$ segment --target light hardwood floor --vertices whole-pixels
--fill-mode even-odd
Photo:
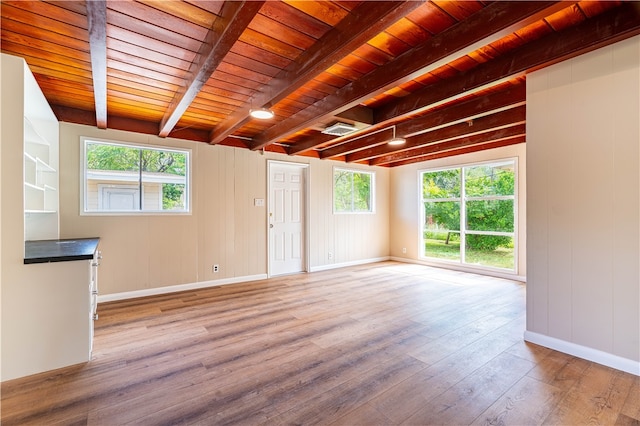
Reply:
[[[174,424],[237,425],[324,424],[334,425],[457,424],[568,424],[640,425],[640,381],[637,377],[523,341],[525,287],[522,283],[414,265],[385,262],[375,264],[99,305],[93,358],[90,363],[2,383],[2,426],[31,424],[148,425]]]

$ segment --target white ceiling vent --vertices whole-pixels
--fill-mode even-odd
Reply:
[[[322,131],[321,133],[326,134],[337,136],[343,136],[358,130],[358,128],[350,124],[340,122],[336,122]]]

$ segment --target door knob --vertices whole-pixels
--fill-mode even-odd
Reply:
[[[272,227],[275,225],[271,224],[269,226],[270,228],[274,228]]]

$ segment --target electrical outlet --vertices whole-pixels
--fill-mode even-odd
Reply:
[[[402,249],[402,253],[405,254],[407,253],[407,251],[406,247],[403,247]]]
[[[329,260],[333,259],[333,254],[332,252],[328,252],[328,258]]]
[[[212,272],[215,273],[219,272],[219,266],[218,264],[214,264],[212,267]]]

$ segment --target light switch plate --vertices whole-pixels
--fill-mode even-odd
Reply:
[[[254,206],[264,206],[264,204],[265,200],[261,198],[254,198]]]

